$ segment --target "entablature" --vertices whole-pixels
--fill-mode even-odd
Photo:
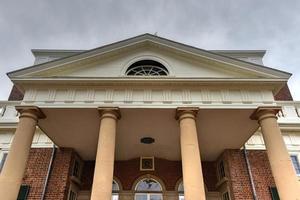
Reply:
[[[198,86],[181,86],[173,87],[160,85],[144,86],[106,86],[79,86],[81,87],[63,86],[54,87],[52,86],[31,87],[26,90],[22,104],[35,104],[40,106],[51,105],[59,105],[68,107],[72,107],[77,105],[84,106],[112,105],[130,107],[156,106],[161,107],[173,107],[185,105],[221,106],[228,107],[255,107],[258,105],[264,104],[273,105],[274,103],[273,93],[270,89],[261,87],[260,89],[249,86],[245,89],[241,89],[238,87],[230,87]]]

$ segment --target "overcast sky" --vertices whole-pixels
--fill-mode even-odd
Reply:
[[[30,50],[35,48],[76,49],[89,49],[130,37],[148,32],[153,34],[157,32],[159,36],[164,37],[204,49],[266,49],[267,53],[264,59],[265,65],[293,73],[289,83],[294,99],[300,100],[300,0],[206,0],[122,0],[116,1],[109,0],[105,1],[97,0],[92,1],[86,0],[72,0],[68,1],[58,0],[28,0],[24,1],[0,0],[0,100],[6,100],[12,85],[6,74],[7,72],[31,65],[34,61]]]

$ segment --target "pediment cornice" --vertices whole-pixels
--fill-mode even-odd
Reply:
[[[209,51],[180,43],[156,36],[148,34],[142,35],[118,42],[114,43],[90,50],[81,52],[71,56],[48,62],[32,66],[19,70],[8,73],[8,76],[12,79],[16,77],[33,76],[42,72],[55,69],[60,70],[65,67],[80,65],[97,61],[97,59],[101,59],[106,56],[110,56],[117,55],[121,52],[125,52],[131,49],[144,48],[149,48],[153,47],[164,50],[167,50],[174,53],[203,60],[218,65],[227,66],[233,69],[249,73],[256,74],[260,77],[271,78],[285,78],[286,80],[292,75],[289,73],[264,66],[236,59],[219,54],[213,51]]]

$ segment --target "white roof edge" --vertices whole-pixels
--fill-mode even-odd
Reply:
[[[36,57],[40,55],[51,54],[53,55],[60,54],[74,55],[85,51],[87,50],[79,50],[63,49],[31,49],[32,54]]]
[[[237,49],[233,50],[208,50],[214,53],[220,54],[237,55],[245,55],[258,56],[263,57],[266,53],[268,51],[264,50],[253,50],[255,49],[249,50],[240,50]]]
[[[205,57],[210,57],[213,59],[219,59],[227,63],[231,63],[236,66],[239,65],[245,68],[251,68],[262,72],[263,73],[267,73],[275,75],[275,76],[289,78],[291,75],[291,73],[275,69],[261,65],[255,64],[240,60],[213,52],[188,45],[184,44],[164,38],[153,35],[147,33],[120,41],[89,50],[69,56],[53,61],[36,65],[30,66],[29,67],[7,73],[7,74],[11,79],[15,75],[19,75],[27,71],[32,71],[34,67],[40,70],[44,68],[50,67],[55,65],[60,66],[65,63],[70,63],[96,56],[103,53],[103,52],[112,51],[116,49],[125,47],[129,45],[133,45],[141,42],[150,41],[176,49],[185,52],[193,54],[198,54]]]
[[[266,52],[266,50],[257,50],[253,49],[249,50],[241,49],[223,50],[224,49],[220,50],[206,50],[208,51],[216,53],[241,54],[260,54],[264,55]],[[81,53],[85,51],[87,51],[90,49],[31,49],[31,51],[33,54],[38,53],[74,53]]]

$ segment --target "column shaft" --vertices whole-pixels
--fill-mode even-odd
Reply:
[[[187,110],[179,111],[177,110],[180,126],[180,133],[181,153],[182,161],[183,179],[185,200],[205,200],[205,190],[203,178],[201,162],[199,146],[196,126],[195,115],[195,111],[191,111]]]
[[[104,110],[101,114],[100,126],[98,143],[96,159],[94,175],[93,184],[92,189],[91,200],[111,200],[112,192],[113,173],[114,163],[115,146],[116,130],[117,121],[118,117],[118,113],[114,111],[110,110]]]
[[[278,125],[276,116],[273,110],[263,110],[258,113],[258,118],[267,151],[268,156],[272,171],[280,198],[280,199],[285,200],[293,200],[300,199],[300,186],[288,152],[281,133],[280,129]]]
[[[19,192],[26,166],[28,157],[30,150],[33,138],[36,128],[38,117],[37,110],[33,109],[34,110],[29,109],[27,110],[22,110],[21,113],[19,122],[11,145],[10,150],[0,176],[0,197],[6,200],[16,200]]]

